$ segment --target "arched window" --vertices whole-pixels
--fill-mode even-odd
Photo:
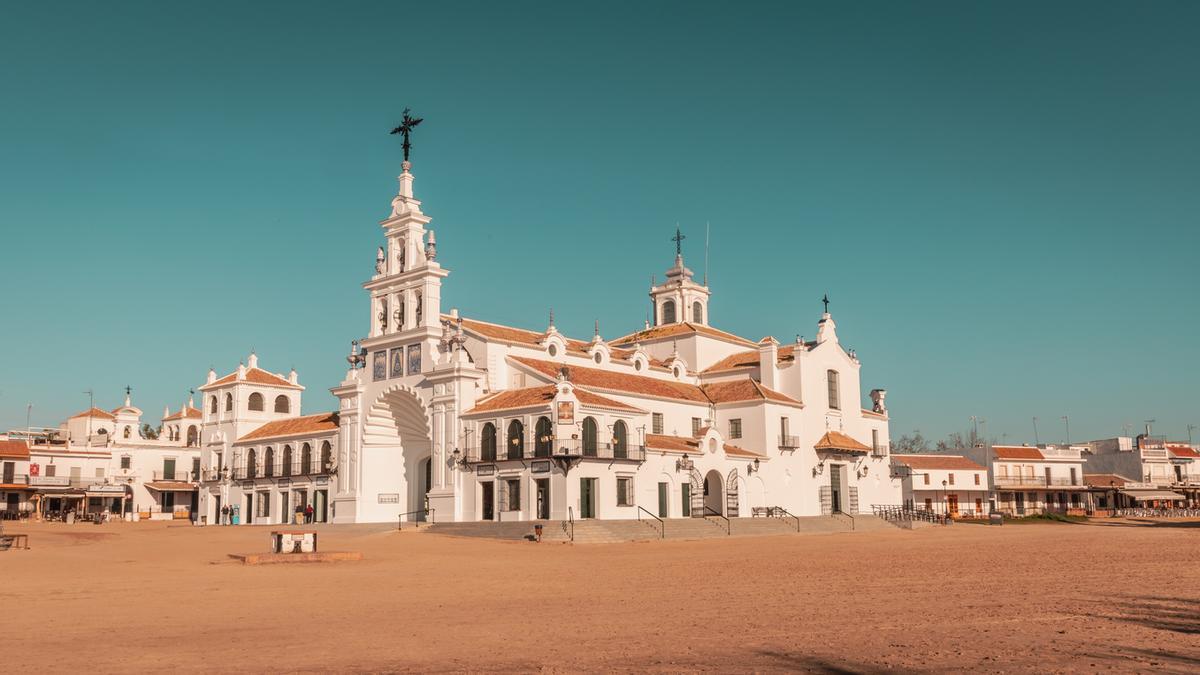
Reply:
[[[217,397],[214,395],[210,397],[210,413],[215,415],[218,411],[218,404]]]
[[[188,427],[187,434],[187,443],[186,443],[188,447],[195,447],[198,443],[198,430],[196,426],[192,425]]]
[[[595,419],[589,416],[583,420],[583,440],[582,455],[593,457],[597,456],[597,445],[598,427]]]
[[[285,445],[282,455],[283,459],[282,470],[281,475],[285,477],[291,476],[293,473],[293,448],[289,445]]]
[[[551,423],[549,418],[543,416],[538,419],[535,428],[535,457],[549,457],[552,452],[553,437]]]
[[[840,398],[839,373],[834,370],[827,370],[828,401],[828,405],[831,410],[840,410]]]
[[[267,447],[265,451],[264,466],[263,476],[270,478],[274,476],[275,453],[273,447]]]
[[[674,301],[668,300],[662,304],[662,310],[663,324],[670,324],[676,322],[676,310]]]
[[[512,420],[508,426],[507,443],[507,459],[523,459],[524,441],[523,424],[518,420]]]
[[[123,437],[127,439],[130,438],[131,434],[131,427],[129,426],[125,426],[123,432]]]
[[[613,449],[615,458],[628,458],[627,435],[627,428],[623,421],[618,420],[614,425],[613,430]]]
[[[264,401],[263,396],[259,393],[255,392],[250,395],[248,401],[248,410],[253,411],[264,411]]]
[[[255,448],[248,449],[246,465],[246,478],[252,478],[256,477],[257,464],[256,460],[257,458]]]
[[[233,412],[233,398],[231,393],[226,393],[225,398],[225,412]]]
[[[309,443],[304,443],[302,447],[301,456],[301,475],[308,475],[312,473],[312,449]]]
[[[482,430],[480,443],[481,457],[482,461],[495,461],[497,449],[497,431],[495,425],[489,422],[485,424]]]
[[[328,472],[332,467],[331,447],[330,442],[326,441],[322,443],[321,450],[321,468],[322,472]]]
[[[699,301],[695,301],[692,306],[692,323],[703,324],[703,309],[702,305]]]
[[[274,404],[274,412],[279,413],[290,413],[290,402],[286,395],[280,395],[276,397]]]

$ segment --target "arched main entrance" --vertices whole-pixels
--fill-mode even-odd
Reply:
[[[713,513],[724,514],[725,512],[723,480],[719,472],[715,469],[710,471],[705,475],[703,483],[704,501],[704,514],[709,515]]]
[[[368,491],[382,494],[399,493],[400,499],[392,505],[361,504],[359,508],[379,508],[372,519],[385,520],[394,518],[396,514],[424,510],[425,494],[433,481],[426,479],[426,468],[423,463],[429,464],[432,444],[426,408],[415,390],[400,384],[383,392],[370,407],[363,424],[363,455],[372,457],[372,465],[365,468],[372,474],[369,479],[363,472],[363,467],[351,467],[349,473],[355,488],[359,480],[367,480],[372,484]],[[430,479],[434,467],[430,464]]]

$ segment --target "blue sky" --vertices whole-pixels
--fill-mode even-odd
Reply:
[[[127,3],[15,3],[0,27],[0,208],[4,261],[0,268],[0,427],[24,426],[27,402],[34,402],[33,423],[49,425],[86,406],[89,387],[103,407],[117,406],[126,383],[149,416],[179,406],[211,365],[225,374],[254,347],[268,370],[299,369],[308,412],[330,408],[349,340],[367,331],[366,280],[399,168],[399,142],[387,134],[407,105],[426,120],[413,139],[416,189],[437,230],[441,262],[451,270],[442,301],[474,317],[541,329],[552,305],[561,330],[587,337],[596,318],[608,338],[638,328],[645,314],[647,281],[671,265],[674,224],[684,228],[687,263],[701,269],[705,223],[710,223],[713,324],[749,337],[814,335],[822,294],[828,291],[843,341],[862,357],[864,388],[888,387],[894,437],[917,428],[930,437],[965,429],[976,414],[999,441],[1033,441],[1031,417],[1041,417],[1041,441],[1062,439],[1067,414],[1073,440],[1109,436],[1154,417],[1156,431],[1179,438],[1200,418],[1194,387],[1200,370],[1196,264],[1200,161],[1200,5],[1188,2],[822,3],[602,3]]]

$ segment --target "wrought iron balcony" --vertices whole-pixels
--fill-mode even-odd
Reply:
[[[781,449],[793,450],[798,448],[800,445],[800,440],[798,435],[780,435],[778,446]]]
[[[1079,479],[1073,480],[1069,478],[1053,477],[1048,479],[1044,476],[996,476],[995,481],[996,487],[1083,487]]]
[[[645,458],[645,446],[636,444],[586,443],[578,438],[530,443],[510,444],[506,447],[475,447],[467,450],[464,459],[469,464],[511,461],[522,461],[534,459],[548,459],[554,456],[568,455],[580,457],[584,460],[630,461],[642,462]]]

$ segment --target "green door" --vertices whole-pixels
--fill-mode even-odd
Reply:
[[[668,492],[669,494],[669,484],[661,481],[658,485],[658,499],[659,515],[661,518],[665,518],[669,517],[668,509],[669,505]]]
[[[681,515],[684,517],[691,517],[691,496],[690,489],[691,487],[689,483],[684,483],[682,486],[682,504]]]
[[[581,513],[580,518],[595,518],[595,478],[581,478],[580,507]]]

